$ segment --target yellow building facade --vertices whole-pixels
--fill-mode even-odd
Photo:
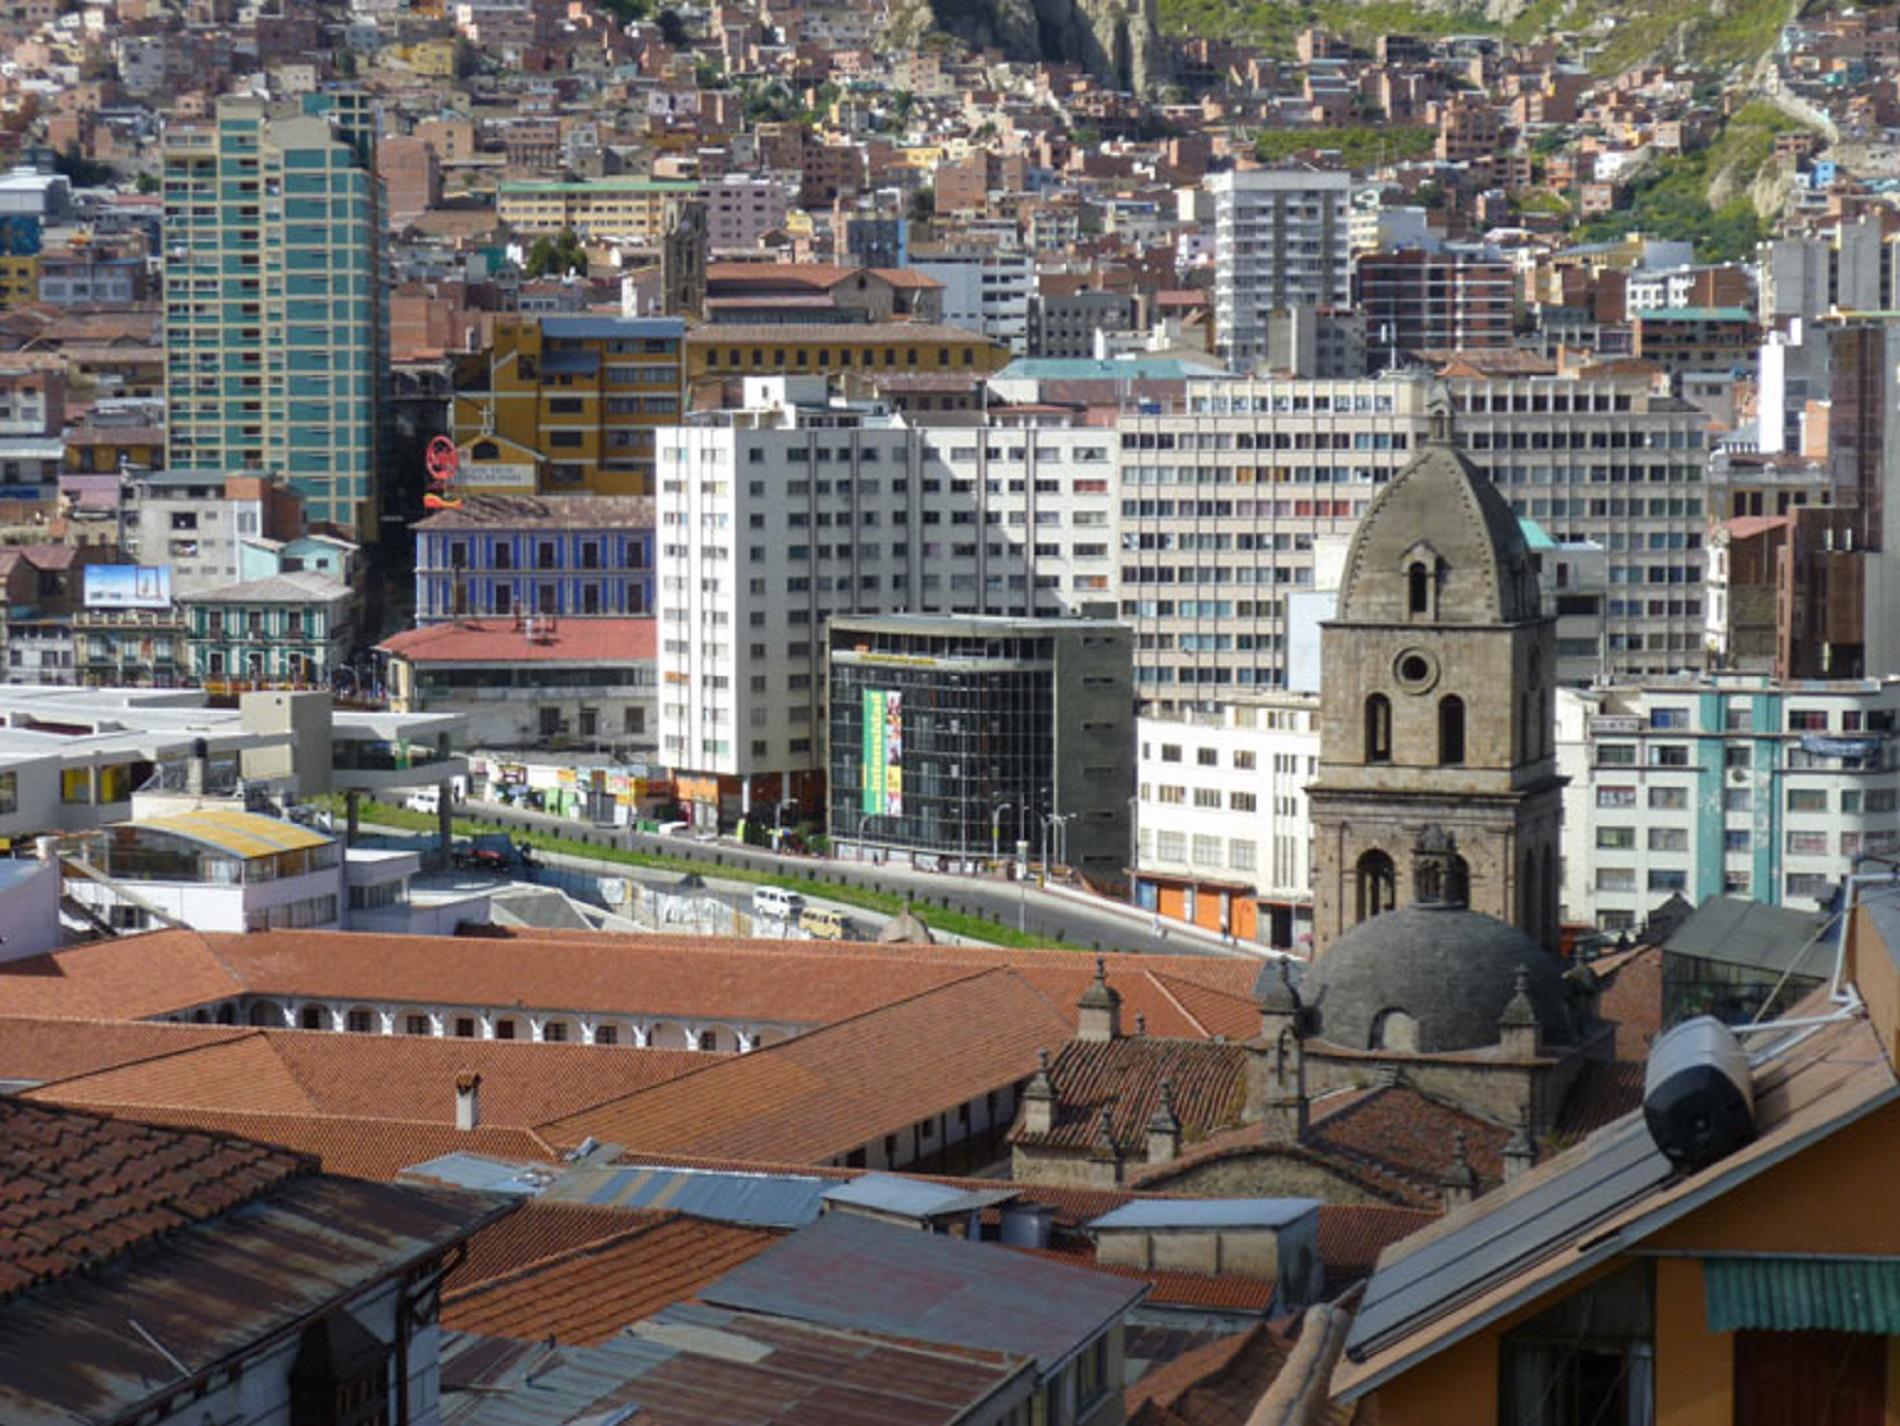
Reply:
[[[556,233],[569,228],[584,239],[611,238],[640,243],[657,243],[663,232],[667,201],[692,196],[697,190],[696,183],[610,176],[595,180],[564,182],[503,182],[497,188],[497,218],[504,224],[522,233]]]
[[[918,321],[852,324],[709,324],[693,329],[686,342],[688,382],[696,390],[705,382],[750,376],[819,375],[843,378],[848,386],[853,377],[896,374],[993,373],[1006,365],[1012,357],[1007,346],[961,328]]]
[[[489,352],[462,365],[453,404],[453,435],[460,453],[459,487],[479,493],[650,495],[653,491],[655,429],[679,423],[684,404],[684,323],[673,318],[528,317],[497,322]]]

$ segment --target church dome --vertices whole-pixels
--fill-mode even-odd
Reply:
[[[1347,1049],[1412,1049],[1425,1053],[1468,1051],[1498,1044],[1499,1025],[1518,990],[1519,970],[1524,971],[1524,988],[1546,1041],[1568,1045],[1575,1038],[1559,969],[1549,955],[1525,933],[1501,921],[1451,902],[1418,902],[1367,919],[1340,935],[1312,968],[1304,995],[1315,1016],[1317,1037]]]

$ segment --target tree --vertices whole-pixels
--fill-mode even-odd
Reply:
[[[676,49],[686,47],[691,41],[684,23],[676,10],[668,8],[659,11],[658,22],[664,42],[669,46]]]
[[[914,223],[925,223],[934,218],[934,191],[928,187],[915,190],[911,195],[908,207],[908,219]]]
[[[577,235],[570,229],[565,229],[555,236],[543,235],[537,238],[531,246],[523,268],[528,277],[561,276],[576,272],[585,273],[588,267],[587,252]]]

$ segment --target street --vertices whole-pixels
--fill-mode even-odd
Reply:
[[[484,802],[467,802],[457,807],[457,816],[507,826],[527,827],[575,840],[667,855],[716,866],[745,867],[804,879],[811,872],[822,878],[913,898],[917,914],[929,925],[931,908],[947,899],[950,909],[979,914],[1037,936],[1090,950],[1248,956],[1246,949],[1227,949],[1208,935],[1170,927],[1155,935],[1149,918],[1135,918],[1041,891],[1032,885],[1006,883],[982,878],[923,872],[897,864],[877,866],[854,862],[778,855],[760,848],[674,836],[639,834]]]

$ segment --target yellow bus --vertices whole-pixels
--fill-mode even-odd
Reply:
[[[845,940],[851,925],[843,914],[835,910],[808,907],[800,913],[798,924],[812,939],[831,940]]]

